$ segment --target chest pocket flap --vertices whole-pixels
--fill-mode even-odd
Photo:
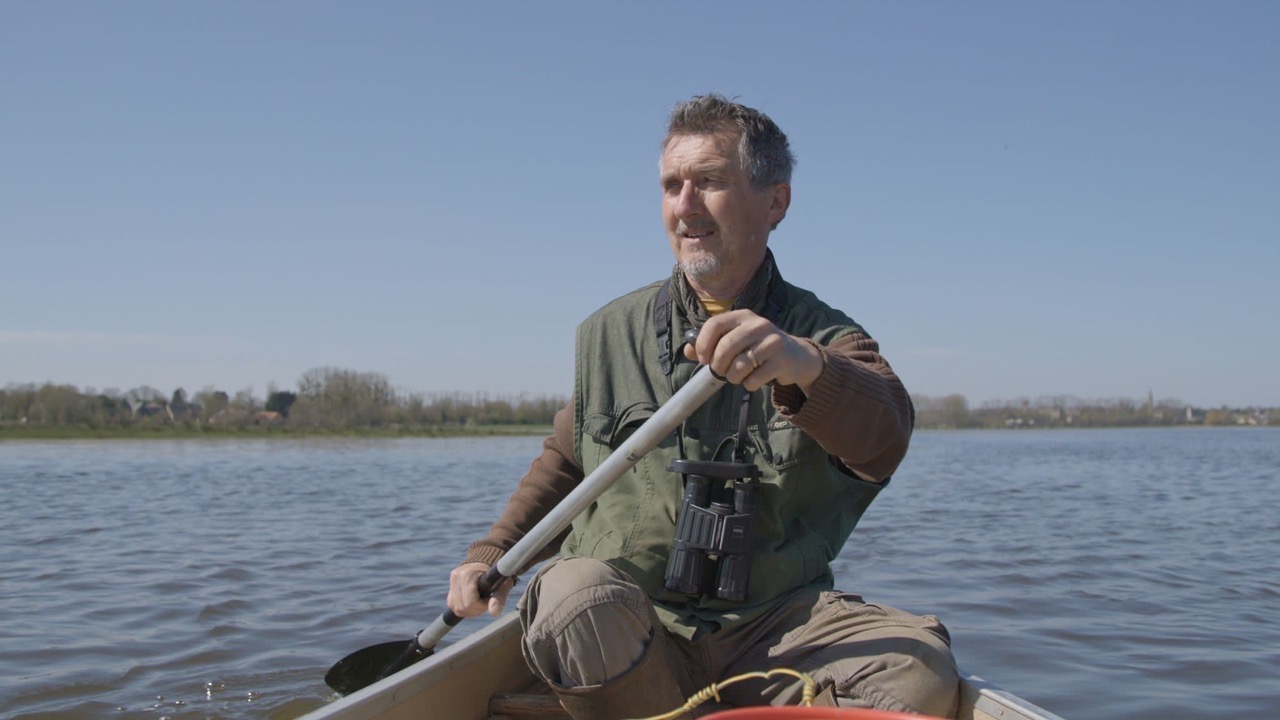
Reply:
[[[615,448],[623,442],[641,425],[656,413],[658,406],[649,402],[640,402],[627,407],[618,412],[596,412],[588,414],[584,419],[583,432],[599,442]]]

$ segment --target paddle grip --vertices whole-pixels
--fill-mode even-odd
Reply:
[[[504,576],[496,565],[489,568],[489,570],[478,580],[477,585],[480,597],[486,599],[490,597],[497,586],[503,581]]]

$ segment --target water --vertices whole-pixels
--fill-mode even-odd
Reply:
[[[490,523],[541,445],[537,438],[193,441],[0,443],[0,716],[8,718],[293,718],[332,699],[321,678],[333,661],[366,644],[409,637],[442,611],[448,571]],[[963,668],[1068,718],[1280,717],[1280,574],[1274,551],[1280,536],[1280,431],[1267,428],[918,433],[906,463],[874,505],[837,562],[838,586],[875,600],[941,616],[951,630]],[[461,624],[452,640],[483,625],[477,618]]]

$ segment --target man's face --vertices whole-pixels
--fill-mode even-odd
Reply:
[[[660,163],[663,220],[674,255],[684,271],[697,286],[739,292],[763,260],[769,231],[785,214],[790,197],[790,186],[776,185],[760,190],[752,189],[748,171],[740,160],[736,133],[674,135],[666,145]]]

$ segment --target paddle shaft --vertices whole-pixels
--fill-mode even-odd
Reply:
[[[678,426],[727,382],[711,371],[709,367],[703,367],[624,442],[506,553],[478,582],[481,597],[487,597],[504,578],[513,577],[594,502],[623,474],[633,468],[639,460],[673,432]],[[446,609],[442,616],[418,634],[415,640],[422,650],[429,652],[463,618]]]

